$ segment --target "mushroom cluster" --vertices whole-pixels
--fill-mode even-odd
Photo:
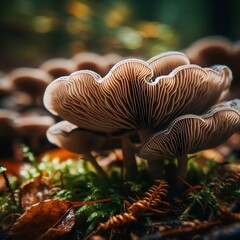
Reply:
[[[76,71],[69,76],[61,77],[50,83],[46,89],[43,100],[45,107],[53,114],[75,126],[69,129],[71,133],[73,129],[80,129],[79,132],[75,130],[74,135],[82,134],[80,130],[99,137],[93,141],[98,142],[102,137],[108,139],[118,139],[122,147],[124,159],[125,174],[128,179],[138,173],[135,156],[138,152],[147,160],[150,174],[155,178],[159,176],[162,170],[161,154],[158,158],[152,154],[143,154],[143,150],[153,134],[163,131],[171,125],[175,119],[185,119],[185,115],[189,116],[189,114],[202,115],[201,119],[207,116],[215,117],[215,110],[210,110],[211,113],[204,114],[211,107],[222,100],[230,87],[232,78],[231,70],[227,66],[217,65],[213,67],[203,68],[197,65],[190,64],[189,60],[182,52],[167,52],[154,57],[147,61],[136,59],[126,59],[114,65],[107,75],[102,77],[95,72],[87,70]],[[62,140],[56,141],[49,136],[49,140],[58,145],[70,148]],[[69,134],[59,132],[54,136],[59,139],[67,136],[71,137],[73,133]],[[61,125],[49,130],[52,136]],[[75,146],[80,150],[83,143],[78,140]],[[137,145],[132,140],[133,135],[140,141]],[[190,131],[200,132],[198,127]],[[180,135],[176,142],[184,140]],[[227,129],[228,120],[223,123]],[[235,127],[228,136],[233,133],[236,129]],[[200,120],[197,124],[203,125]],[[178,146],[184,146],[184,142]]]

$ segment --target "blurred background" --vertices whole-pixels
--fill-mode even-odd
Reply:
[[[9,0],[0,2],[0,70],[5,72],[17,67],[25,66],[35,67],[47,59],[55,57],[70,57],[81,51],[93,51],[102,54],[113,52],[126,56],[150,57],[163,51],[170,50],[176,50],[184,48],[194,41],[202,37],[212,35],[222,35],[233,41],[240,40],[240,1],[234,0],[225,1],[221,0],[203,0],[199,1],[183,0],[153,0],[149,1],[143,0],[41,0]]]

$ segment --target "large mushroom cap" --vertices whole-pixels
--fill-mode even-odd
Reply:
[[[217,105],[205,114],[200,116],[192,115],[181,116],[173,121],[168,128],[153,135],[140,149],[139,155],[144,158],[159,158],[174,159],[175,157],[179,157],[189,153],[194,153],[201,150],[216,147],[228,139],[232,134],[240,129],[240,100],[235,100]]]
[[[77,66],[71,59],[59,58],[53,58],[55,59],[50,59],[46,61],[39,66],[39,68],[50,74],[53,78],[57,78],[59,77],[68,75],[77,70]]]
[[[206,68],[204,69],[198,66],[188,64],[184,55],[170,52],[169,54],[165,53],[147,62],[137,59],[130,59],[124,60],[115,65],[107,75],[103,78],[91,71],[79,71],[72,74],[68,77],[62,77],[52,82],[47,88],[44,95],[44,105],[50,112],[82,128],[95,131],[106,132],[115,132],[125,130],[133,130],[145,128],[150,128],[154,130],[160,130],[169,123],[172,119],[182,115],[191,113],[196,114],[204,112],[218,100],[222,93],[227,87],[231,81],[231,71],[226,67],[220,66],[216,69]],[[172,63],[174,56],[179,60]]]
[[[79,153],[81,154],[88,153],[93,150],[97,150],[101,149],[106,141],[106,136],[98,134],[98,135],[95,134],[85,130],[79,129],[78,126],[77,126],[66,121],[61,121],[51,126],[47,131],[47,137],[49,141],[53,144],[54,144],[61,148],[64,148],[72,152]]]

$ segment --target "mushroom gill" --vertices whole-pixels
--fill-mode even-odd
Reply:
[[[47,131],[47,137],[49,141],[53,144],[57,145],[59,147],[63,148],[72,152],[78,153],[83,155],[85,160],[89,161],[93,166],[100,176],[106,177],[106,174],[91,153],[91,151],[95,150],[99,150],[103,148],[107,140],[107,136],[103,134],[97,134],[86,130],[80,129],[76,125],[72,124],[67,121],[61,121],[51,126]]]

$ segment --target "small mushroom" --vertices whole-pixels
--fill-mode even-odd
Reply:
[[[66,120],[79,127],[91,131],[105,132],[111,134],[125,132],[138,132],[142,143],[154,132],[164,128],[175,118],[184,114],[201,114],[214,104],[219,100],[223,92],[227,91],[231,82],[231,72],[226,66],[218,66],[213,69],[209,68],[204,69],[195,65],[190,65],[188,60],[184,54],[177,52],[168,52],[157,56],[146,62],[138,59],[130,59],[124,60],[115,65],[104,78],[94,72],[86,70],[78,71],[73,73],[68,77],[64,77],[57,79],[47,86],[44,96],[44,105],[52,114],[57,115],[61,118]],[[123,153],[125,160],[125,153],[133,151],[126,147],[132,148],[131,144],[125,144],[130,136],[124,135],[121,140],[125,145]],[[129,159],[124,162],[135,161]]]
[[[57,146],[73,152],[78,153],[83,155],[85,160],[89,161],[93,166],[100,176],[106,177],[106,173],[103,170],[99,165],[96,160],[90,152],[94,150],[96,151],[102,149],[107,140],[106,135],[93,133],[79,128],[77,126],[66,121],[62,121],[57,123],[50,127],[47,131],[47,137],[49,141],[53,144],[57,145]]]
[[[167,128],[153,135],[141,148],[138,155],[143,158],[157,159],[157,160],[161,161],[161,159],[172,159],[177,158],[178,162],[178,176],[186,180],[187,172],[187,165],[188,159],[187,154],[191,154],[206,149],[213,148],[221,144],[228,139],[231,135],[240,130],[240,100],[235,100],[227,102],[215,106],[206,113],[200,116],[194,115],[185,115],[177,118],[173,121],[170,124]]]
[[[47,86],[53,79],[51,75],[50,75],[46,72],[42,70],[33,68],[17,68],[9,73],[9,77],[15,91],[23,93],[30,97],[31,101],[31,105],[36,105],[38,106],[42,104],[42,97],[45,90]]]
[[[0,109],[0,147],[1,151],[0,154],[0,158],[3,157],[9,157],[14,155],[14,143],[16,136],[16,131],[13,123],[15,118],[19,116],[19,115],[17,112],[9,110],[4,109]]]
[[[206,37],[198,40],[192,44],[186,49],[184,51],[188,57],[191,63],[199,65],[202,67],[207,67],[218,64],[223,64],[227,66],[232,70],[233,76],[233,80],[231,88],[232,96],[230,95],[227,97],[230,99],[233,97],[239,97],[239,91],[236,91],[235,87],[240,85],[240,72],[239,68],[240,62],[240,46],[239,42],[233,43],[228,39],[224,37],[216,36]]]
[[[106,66],[102,58],[99,54],[91,52],[82,52],[73,56],[72,60],[74,61],[77,66],[77,69],[80,70],[91,70],[99,74],[99,75],[104,76],[107,71]]]
[[[232,44],[227,38],[221,37],[206,37],[201,39],[200,39],[195,42],[191,45],[184,51],[185,53],[188,57],[191,63],[199,65],[203,67],[208,67],[217,64],[222,64],[226,65],[230,67],[232,63],[231,59],[233,55],[231,54],[233,53]]]
[[[15,104],[14,103],[11,95],[13,94],[13,87],[9,78],[7,74],[1,73],[0,74],[0,108],[12,109],[15,108]]]
[[[11,94],[13,89],[12,90],[12,85],[7,74],[2,73],[1,75],[0,73],[0,99],[6,96]]]
[[[72,58],[72,59],[75,64],[77,65],[77,69],[80,70],[91,70],[97,73],[101,76],[105,76],[111,68],[113,66],[118,62],[123,59],[121,56],[116,54],[110,53],[102,56],[96,53],[90,52],[82,52],[77,54]]]
[[[52,125],[56,122],[55,121],[52,117],[48,116],[26,115],[28,116],[23,116],[19,117],[14,120],[14,126],[15,128],[20,142],[25,144],[29,146],[34,152],[35,153],[40,153],[43,147],[43,143],[45,142],[46,137],[45,137],[47,129]]]
[[[46,72],[50,74],[54,79],[59,77],[68,75],[77,70],[77,66],[76,65],[72,60],[63,58],[53,58],[55,59],[50,59],[46,61],[39,66],[39,68]]]

